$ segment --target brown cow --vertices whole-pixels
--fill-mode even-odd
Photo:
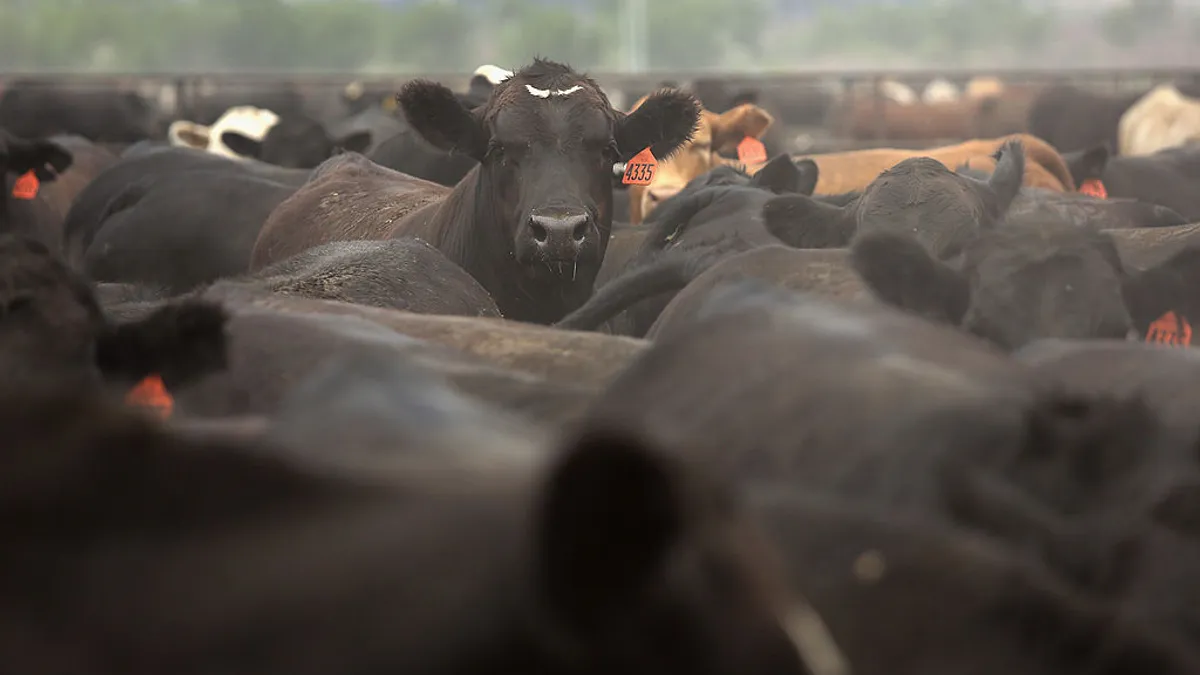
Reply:
[[[735,163],[720,155],[734,153],[739,143],[746,137],[761,138],[775,121],[768,112],[753,104],[745,103],[719,114],[702,109],[700,119],[691,141],[681,146],[677,152],[669,158],[658,162],[656,173],[648,186],[629,185],[630,219],[631,224],[639,224],[658,204],[681,191],[688,182],[720,165]],[[647,98],[643,97],[630,110],[637,110]]]
[[[435,195],[429,204],[395,221],[371,217],[371,213],[385,208],[407,188],[399,188],[390,196],[359,200],[357,210],[343,215],[335,208],[328,223],[308,229],[314,241],[289,241],[290,248],[308,247],[338,239],[364,239],[412,236],[427,240],[470,274],[491,294],[506,318],[537,323],[551,323],[579,305],[589,296],[609,239],[612,220],[612,166],[648,149],[657,158],[666,158],[692,137],[699,115],[699,105],[689,94],[665,89],[649,97],[637,111],[627,114],[614,110],[595,81],[561,64],[539,59],[497,86],[486,104],[469,110],[445,86],[424,80],[409,82],[397,97],[411,127],[435,147],[472,156],[481,163],[447,194],[442,186],[412,184],[411,189]],[[280,221],[256,243],[255,264],[260,266],[278,259],[258,249],[294,238],[291,221]],[[328,193],[314,200],[339,197]]]
[[[1023,185],[1064,192],[1073,191],[1076,187],[1068,166],[1060,154],[1044,141],[1026,134],[1016,134],[1005,137],[992,139],[977,139],[958,144],[922,150],[913,150],[886,148],[813,155],[807,156],[818,164],[819,176],[815,194],[836,194],[863,190],[882,172],[908,158],[917,157],[932,157],[953,170],[964,165],[989,172],[995,168],[994,155],[1007,140],[1020,140],[1025,148],[1026,164]]]

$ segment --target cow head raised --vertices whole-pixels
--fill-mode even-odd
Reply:
[[[471,111],[462,105],[448,87],[421,79],[407,84],[397,96],[411,127],[435,147],[477,158],[476,199],[490,202],[487,216],[511,238],[511,254],[533,279],[577,279],[590,285],[603,257],[612,223],[612,165],[630,159],[647,147],[660,161],[690,139],[699,119],[699,104],[687,93],[665,89],[650,96],[636,111],[627,114],[614,110],[596,82],[565,65],[539,59],[498,84],[485,104]]]
[[[654,177],[648,186],[630,186],[628,192],[630,203],[630,221],[635,224],[642,222],[658,204],[676,194],[693,179],[720,165],[728,163],[720,155],[735,152],[739,143],[746,137],[760,138],[771,126],[774,121],[771,115],[757,105],[745,103],[719,114],[703,109],[694,136],[668,159],[659,163]],[[633,110],[639,109],[647,99],[643,98],[634,105]]]

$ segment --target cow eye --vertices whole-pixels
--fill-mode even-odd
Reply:
[[[502,161],[505,155],[503,145],[495,141],[489,142],[486,158],[493,161]]]

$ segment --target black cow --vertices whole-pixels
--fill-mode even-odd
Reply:
[[[1078,185],[1087,180],[1100,179],[1109,198],[1130,198],[1167,207],[1177,212],[1188,222],[1200,222],[1200,195],[1194,187],[1200,179],[1200,144],[1190,144],[1162,150],[1150,155],[1140,156],[1112,156],[1107,146],[1098,146],[1063,155]]]
[[[294,192],[296,187],[223,167],[178,172],[136,182],[112,199],[99,219],[93,238],[83,256],[83,267],[96,281],[137,283],[163,288],[172,293],[182,293],[224,277],[247,273],[253,248],[265,220],[278,205]]]
[[[6,84],[0,98],[0,126],[19,137],[38,138],[61,134],[75,134],[96,142],[117,143],[131,143],[145,139],[161,137],[165,129],[154,106],[136,93],[104,88],[75,88],[44,81],[21,79]]]
[[[413,129],[407,128],[379,144],[368,156],[373,161],[388,168],[446,186],[454,186],[479,164],[475,158],[466,154],[441,149],[432,145]]]
[[[293,114],[280,116],[278,121],[268,129],[261,141],[246,136],[234,130],[225,131],[220,139],[235,153],[281,167],[311,169],[319,165],[340,149],[355,152],[364,152],[372,144],[372,133],[368,130],[352,130],[344,137],[332,139],[323,124],[307,116]]]
[[[4,561],[0,666],[6,672],[50,672],[56,665],[83,664],[95,675],[128,674],[131,664],[174,672],[202,668],[246,675],[401,672],[422,675],[539,673],[557,675],[586,671],[650,672],[658,670],[703,675],[803,675],[810,672],[786,628],[787,591],[761,554],[772,551],[722,486],[659,451],[653,442],[626,430],[589,427],[566,441],[550,463],[535,474],[460,471],[431,485],[425,470],[381,484],[360,472],[341,473],[271,456],[260,445],[185,439],[150,421],[69,387],[45,384],[35,389],[1,390],[0,504],[13,515],[0,531],[20,555]]]
[[[617,306],[628,307],[626,315],[610,324],[614,332],[639,337],[644,335],[679,287],[704,268],[726,255],[732,255],[752,247],[779,243],[766,229],[758,216],[766,202],[781,194],[811,195],[818,178],[817,166],[810,160],[794,161],[786,155],[778,155],[752,176],[734,166],[721,166],[697,177],[651,213],[638,229],[643,233],[636,249],[627,252],[625,261],[606,261],[607,265],[621,264],[622,272],[595,293],[584,306],[557,325],[574,329],[593,328],[597,319],[611,314]],[[665,252],[673,252],[664,265],[656,262]],[[634,295],[646,298],[633,305]]]
[[[427,81],[409,82],[398,96],[410,125],[434,146],[467,154],[481,163],[448,196],[398,222],[396,232],[402,236],[416,235],[431,242],[476,278],[489,291],[506,318],[548,324],[583,303],[590,293],[604,254],[612,222],[612,166],[649,148],[655,157],[665,157],[690,137],[699,116],[698,102],[683,92],[661,91],[630,115],[612,109],[597,83],[567,67],[547,60],[537,60],[497,86],[487,104],[472,111],[463,106],[447,87]]]
[[[1150,672],[1189,674],[1200,668],[1191,642],[1165,632],[1142,617],[1130,617],[1123,607],[1095,599],[1064,583],[1048,569],[1000,544],[920,520],[901,518],[857,500],[773,492],[764,496],[751,492],[752,507],[770,533],[796,587],[812,605],[853,675],[946,675],[969,672],[978,675],[1095,673],[1137,675]]]
[[[1118,601],[1169,631],[1195,631],[1193,626],[1161,612],[1163,599],[1142,586],[1140,577],[1155,574],[1159,558],[1140,560],[1139,552],[1161,552],[1149,520],[1154,501],[1125,503],[1104,488],[1151,477],[1126,474],[1139,456],[1182,457],[1194,454],[1194,436],[1180,436],[1158,422],[1144,400],[1089,396],[1045,386],[1035,374],[971,337],[883,307],[836,303],[742,282],[713,297],[694,322],[677,324],[621,375],[591,409],[591,416],[649,425],[689,457],[755,485],[810,494],[831,494],[889,510],[892,514],[985,535],[1024,556],[1036,558],[1080,591]]]
[[[1019,141],[1010,141],[1002,147],[995,171],[987,181],[955,173],[936,160],[924,157],[906,159],[881,174],[855,199],[847,195],[844,204],[798,195],[777,198],[764,205],[762,215],[768,230],[785,243],[797,248],[835,248],[847,246],[856,233],[897,232],[913,236],[939,258],[953,257],[983,229],[1001,221],[1019,192],[1024,174],[1024,150]]]
[[[222,172],[297,187],[307,180],[310,171],[284,168],[254,161],[237,161],[192,148],[142,146],[102,172],[81,191],[70,208],[63,225],[63,246],[69,262],[82,267],[84,255],[110,214],[124,209],[147,194],[157,181],[191,171]],[[223,209],[237,211],[240,205],[230,203],[220,204],[210,200],[204,203],[200,215]]]
[[[1027,116],[1027,128],[1030,133],[1050,143],[1061,153],[1071,153],[1104,144],[1118,148],[1118,127],[1121,118],[1127,110],[1143,96],[1145,92],[1113,96],[1094,93],[1069,85],[1055,85],[1041,92],[1032,103]]]
[[[1006,225],[987,232],[967,245],[960,260],[950,263],[937,260],[910,236],[881,232],[858,237],[852,249],[855,268],[883,300],[935,320],[947,321],[1010,350],[1036,339],[1045,337],[1126,339],[1144,335],[1151,323],[1169,310],[1198,317],[1200,298],[1192,285],[1200,274],[1200,249],[1186,249],[1154,267],[1141,272],[1127,271],[1110,236],[1055,221],[1034,225]]]

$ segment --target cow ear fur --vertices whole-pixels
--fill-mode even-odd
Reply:
[[[433,146],[445,151],[468,155],[482,162],[487,152],[489,141],[489,134],[483,122],[462,104],[451,90],[443,85],[427,80],[418,79],[407,83],[397,95],[397,101],[411,127]]]
[[[838,206],[818,201],[806,195],[798,194],[782,196],[768,201],[762,209],[762,218],[767,231],[790,247],[802,249],[841,248],[848,246],[856,228],[848,207]]]
[[[691,140],[699,121],[701,108],[699,103],[692,95],[677,90],[663,89],[647,97],[638,108],[629,114],[617,113],[615,139],[623,161],[628,161],[648,146],[656,159],[661,160],[666,159],[681,146]]]

